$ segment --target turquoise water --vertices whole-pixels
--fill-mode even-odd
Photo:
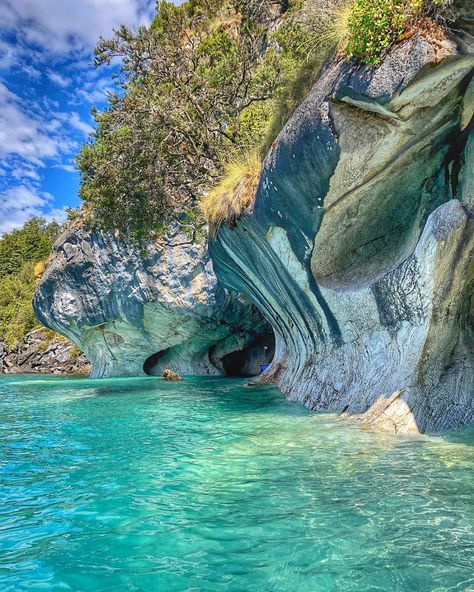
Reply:
[[[474,429],[440,437],[400,438],[375,434],[345,423],[330,415],[317,415],[284,400],[274,388],[245,389],[240,379],[189,379],[183,383],[164,383],[155,378],[102,381],[0,377],[0,590],[106,591],[365,592],[437,592],[474,590],[474,517],[472,488],[474,481]]]

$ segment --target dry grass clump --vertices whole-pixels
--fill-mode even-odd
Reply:
[[[39,282],[44,273],[46,269],[46,265],[45,261],[38,261],[40,262],[36,263],[33,270],[36,281]]]
[[[304,41],[306,47],[302,48],[310,60],[314,53],[326,55],[335,49],[340,51],[344,50],[350,35],[350,28],[349,23],[352,11],[353,4],[353,0],[327,0],[323,3],[319,0],[307,0],[299,18],[303,28],[307,31],[313,31],[313,35],[305,38]]]
[[[223,179],[200,202],[201,211],[208,221],[217,228],[224,223],[233,223],[241,216],[244,210],[253,204],[260,177],[262,163],[258,151],[254,151],[234,159],[225,165]]]
[[[330,49],[334,48],[340,51],[344,50],[350,35],[350,22],[353,6],[353,0],[329,0],[324,10],[319,2],[313,2],[309,12],[309,18],[312,19],[315,30],[319,31],[318,37],[319,47]]]

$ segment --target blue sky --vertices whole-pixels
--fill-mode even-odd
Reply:
[[[93,48],[99,36],[110,36],[114,27],[124,24],[134,27],[149,22],[154,12],[155,0],[0,0],[0,234],[21,226],[30,216],[39,215],[60,220],[64,218],[64,206],[78,206],[78,175],[74,168],[74,157],[92,130],[91,106],[104,107],[105,92],[111,87],[111,71],[106,68],[95,69],[91,64]]]

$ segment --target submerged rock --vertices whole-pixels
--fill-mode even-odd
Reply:
[[[458,55],[454,43],[445,43],[444,54],[450,55],[440,63],[437,50],[420,33],[394,47],[379,67],[374,69],[341,61],[328,66],[311,92],[278,137],[266,159],[253,211],[232,228],[221,227],[210,247],[217,275],[223,285],[249,295],[275,329],[277,352],[264,380],[275,380],[286,395],[313,408],[356,414],[371,413],[359,419],[392,430],[393,422],[375,422],[375,416],[408,414],[402,432],[445,429],[465,424],[474,420],[473,250],[474,163],[472,119],[474,95],[472,89],[473,55]],[[403,397],[372,407],[382,394],[403,391]]]
[[[142,252],[137,247],[117,241],[112,235],[90,230],[77,223],[57,241],[34,299],[35,313],[45,325],[65,335],[78,344],[91,362],[93,377],[117,376],[160,375],[169,365],[181,374],[218,374],[225,371],[226,356],[234,352],[240,352],[242,367],[250,363],[249,372],[256,374],[260,371],[252,358],[252,347],[262,335],[273,333],[271,328],[255,307],[218,287],[208,252],[206,240],[193,241],[185,234],[175,231],[155,242],[150,242]]]

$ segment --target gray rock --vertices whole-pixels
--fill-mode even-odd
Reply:
[[[472,93],[469,86],[474,66],[474,56],[458,54],[453,43],[446,43],[442,51],[449,56],[439,63],[439,51],[418,34],[394,47],[378,68],[373,69],[339,61],[328,66],[305,101],[282,131],[266,159],[254,208],[234,229],[221,228],[209,247],[220,283],[250,296],[272,325],[276,335],[276,358],[261,380],[275,381],[286,395],[313,408],[357,415],[360,421],[382,429],[406,433],[444,429],[465,424],[474,420],[474,364],[472,307],[473,279],[473,174]]]
[[[219,374],[223,369],[220,360],[237,348],[244,352],[260,334],[271,333],[271,329],[256,308],[218,287],[208,252],[206,238],[196,241],[175,230],[146,246],[143,253],[132,245],[118,242],[112,235],[86,229],[79,223],[58,239],[34,300],[35,312],[43,324],[65,335],[77,344],[92,363],[92,376],[137,376],[145,373],[159,375],[168,367],[181,374]],[[223,353],[210,359],[210,348],[216,348]]]
[[[55,337],[43,329],[38,329],[31,332],[13,347],[9,348],[5,343],[0,342],[0,373],[14,374],[25,373],[80,374],[88,374],[90,370],[90,365],[87,359],[71,341],[63,338]]]

